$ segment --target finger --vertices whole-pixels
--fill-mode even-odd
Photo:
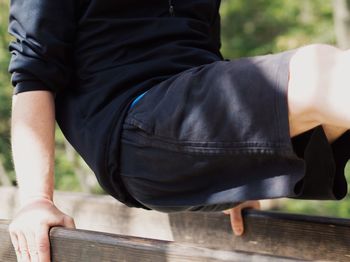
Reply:
[[[261,205],[260,201],[255,201],[253,208],[257,209],[261,209]]]
[[[20,261],[21,257],[19,250],[19,246],[18,239],[16,234],[12,232],[10,232],[10,236],[12,244],[14,248],[16,255],[17,261]]]
[[[244,230],[243,220],[241,212],[241,207],[236,207],[231,210],[231,214],[230,218],[231,222],[231,226],[235,235],[240,236],[243,234]]]
[[[36,242],[36,246],[38,253],[39,261],[42,262],[50,262],[50,250],[49,231],[49,227],[44,226],[36,233],[35,238]]]
[[[230,215],[231,211],[231,209],[226,209],[228,210],[223,210],[222,212],[227,215]]]
[[[26,235],[27,242],[29,257],[30,255],[30,261],[33,262],[39,262],[39,259],[37,247],[34,233],[29,233],[27,234]]]
[[[20,231],[17,235],[19,246],[20,260],[18,261],[25,262],[30,261],[30,258],[28,250],[27,241],[24,234],[21,232]]]
[[[64,219],[64,225],[65,227],[74,229],[76,228],[75,225],[73,218],[72,218],[69,216],[65,216]]]

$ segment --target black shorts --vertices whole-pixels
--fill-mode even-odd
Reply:
[[[330,146],[321,126],[294,138],[290,139],[288,116],[287,91],[290,59],[295,50],[277,54],[232,60],[220,61],[187,70],[151,88],[137,104],[130,109],[124,123],[120,158],[122,179],[127,189],[133,197],[147,207],[164,212],[187,211],[217,211],[227,209],[247,200],[287,197],[307,199],[341,199],[346,195],[347,185],[344,176],[344,167],[350,154],[345,150],[350,146],[350,136],[348,132]]]

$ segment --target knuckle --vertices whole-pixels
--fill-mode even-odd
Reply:
[[[235,226],[241,226],[243,223],[241,219],[234,219],[233,224]]]
[[[40,236],[37,243],[37,249],[40,251],[47,251],[49,248],[49,242],[46,236]]]
[[[46,220],[42,220],[38,222],[39,227],[41,227],[42,228],[47,226],[48,224]]]
[[[242,208],[236,208],[238,209],[234,209],[232,213],[233,216],[236,217],[240,217],[241,216]]]
[[[36,255],[38,252],[36,248],[30,248],[29,247],[28,252],[32,257],[32,255]]]
[[[47,252],[49,249],[50,248],[48,243],[39,243],[37,249],[39,252]]]
[[[27,254],[28,253],[28,249],[24,247],[21,247],[19,250],[20,253],[23,254]]]
[[[64,221],[64,223],[66,226],[73,227],[71,226],[75,227],[75,223],[73,218],[69,216],[65,216]]]
[[[243,219],[242,218],[241,214],[239,213],[235,214],[232,216],[234,222],[241,223]]]

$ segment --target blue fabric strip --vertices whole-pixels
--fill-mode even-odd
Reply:
[[[135,107],[133,106],[139,102],[140,99],[141,101],[141,99],[147,92],[147,91],[143,93],[137,97],[135,99],[132,103],[130,107],[130,108]]]

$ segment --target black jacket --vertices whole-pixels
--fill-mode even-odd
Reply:
[[[95,173],[102,187],[115,198],[130,206],[143,206],[128,194],[120,180],[118,169],[120,136],[122,123],[129,105],[136,96],[160,82],[180,72],[193,67],[223,59],[220,53],[220,18],[218,12],[220,0],[123,0],[119,1],[105,0],[11,0],[8,32],[17,39],[9,44],[9,49],[12,54],[9,70],[15,93],[33,90],[50,90],[56,94],[56,118],[65,136],[80,154]]]

